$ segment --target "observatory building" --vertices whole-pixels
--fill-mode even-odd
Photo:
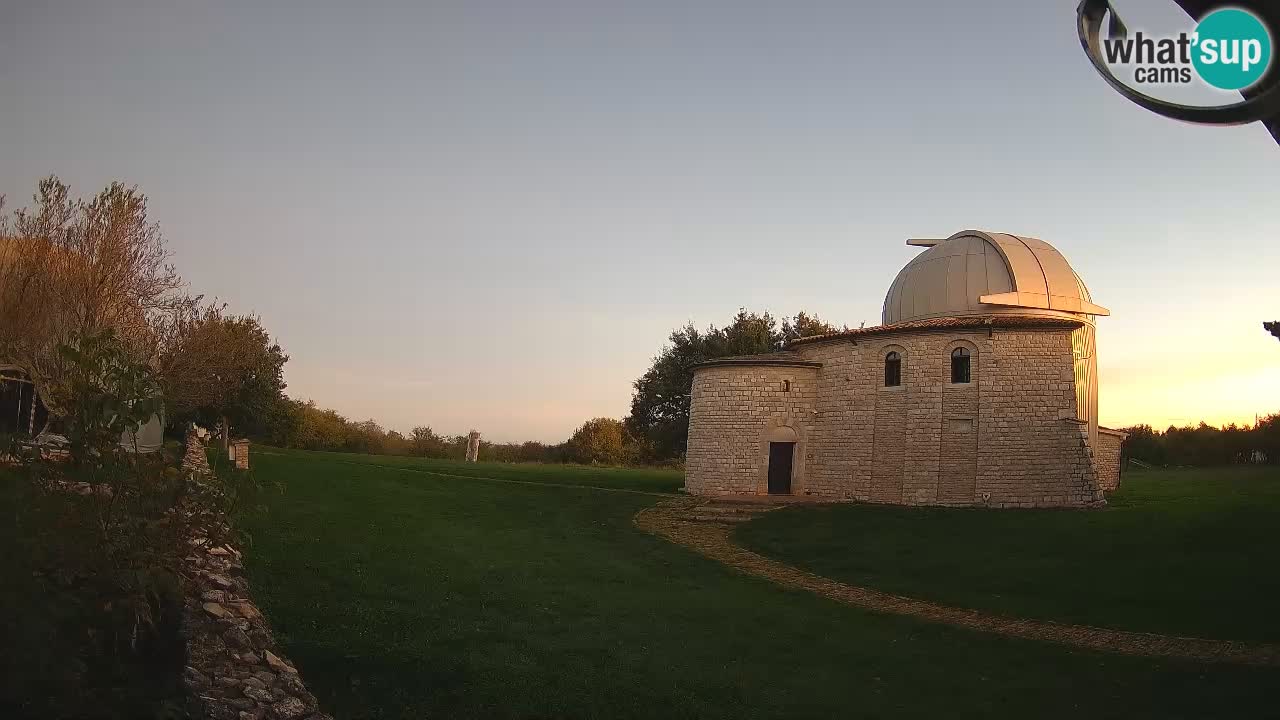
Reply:
[[[692,494],[719,496],[772,494],[899,504],[1008,507],[1088,506],[1104,502],[1104,492],[1118,485],[1121,432],[1099,427],[1095,318],[1110,313],[1093,302],[1084,283],[1056,248],[1038,239],[968,229],[943,240],[909,240],[908,244],[927,248],[898,273],[885,298],[881,325],[797,339],[782,352],[712,360],[694,367],[685,487]]]

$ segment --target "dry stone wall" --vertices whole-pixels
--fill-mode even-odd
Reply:
[[[187,589],[183,619],[188,658],[182,679],[189,698],[188,716],[196,720],[332,720],[331,716],[319,711],[316,697],[307,689],[295,667],[285,657],[273,638],[268,622],[250,597],[240,551],[232,545],[204,537],[192,537],[186,563]],[[191,478],[207,492],[218,492],[217,487],[197,474]],[[224,522],[214,523],[221,536],[231,535]],[[210,509],[197,505],[191,512],[210,513]]]
[[[701,368],[695,372],[687,465],[687,489],[697,494],[765,493],[768,456],[761,452],[762,439],[780,416],[795,417],[804,440],[797,448],[797,468],[803,460],[803,478],[793,481],[794,494],[836,499],[909,504],[1010,507],[1085,506],[1102,501],[1087,425],[1078,420],[1070,328],[998,329],[946,333],[911,331],[804,344],[793,348],[800,357],[823,365],[815,370],[734,365]],[[971,383],[950,383],[951,350],[963,346],[971,353]],[[884,357],[892,350],[901,355],[901,386],[884,388]],[[786,375],[803,391],[780,403],[775,386]]]
[[[208,475],[210,471],[205,444],[197,429],[191,428],[187,431],[185,443],[185,451],[181,466],[182,470],[187,473],[194,473],[198,475]]]

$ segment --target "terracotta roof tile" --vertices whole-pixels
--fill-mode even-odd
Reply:
[[[1083,322],[1066,318],[1059,318],[1007,315],[988,316],[946,317],[907,321],[893,324],[854,329],[800,338],[788,343],[788,347],[827,340],[844,339],[855,339],[860,337],[915,330],[925,331],[954,329],[989,328],[1018,328],[1025,327],[1072,328],[1081,326]]]

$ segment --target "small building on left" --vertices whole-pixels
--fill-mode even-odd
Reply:
[[[43,447],[58,449],[68,444],[66,438],[57,431],[56,422],[41,398],[38,386],[28,373],[16,365],[0,363],[0,437],[23,438]],[[164,419],[162,414],[155,414],[135,432],[127,431],[121,435],[120,445],[128,451],[146,454],[158,451],[163,443]]]
[[[48,422],[48,412],[37,391],[35,384],[28,374],[17,366],[0,364],[0,435],[9,436],[23,435],[34,437],[44,431]]]

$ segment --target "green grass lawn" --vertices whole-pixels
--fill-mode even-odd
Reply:
[[[430,475],[453,475],[504,480],[526,483],[563,484],[602,487],[649,492],[676,493],[684,484],[684,471],[664,469],[625,469],[608,467],[558,464],[520,464],[481,462],[477,463],[381,455],[361,455],[345,453],[315,452],[270,448],[253,451],[255,459],[259,454],[268,454],[307,458],[327,458],[336,463],[354,463],[415,471]]]
[[[855,505],[791,508],[774,512],[738,530],[736,538],[742,545],[824,576],[905,595],[1006,614],[1134,630],[1227,639],[1280,642],[1280,571],[1280,470],[1261,466],[1204,470],[1156,471],[1126,474],[1121,487],[1102,511],[949,509]]]
[[[324,706],[341,718],[588,718],[939,717],[1146,717],[1261,716],[1280,711],[1273,699],[1280,675],[1275,669],[1210,666],[1090,653],[876,615],[747,577],[633,528],[632,515],[657,497],[546,485],[508,484],[427,474],[436,471],[458,474],[453,464],[345,455],[258,452],[253,456],[256,473],[281,481],[285,489],[244,523],[254,539],[245,556],[258,600]],[[472,466],[467,472],[541,482],[651,489],[679,485],[674,474],[545,466]]]

